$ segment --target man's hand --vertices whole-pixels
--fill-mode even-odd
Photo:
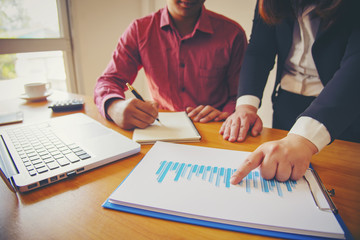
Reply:
[[[250,105],[241,105],[236,107],[236,111],[225,120],[220,129],[219,133],[222,134],[224,139],[232,142],[237,141],[241,142],[245,140],[248,132],[251,132],[251,136],[255,136],[259,135],[262,130],[263,124],[261,118],[257,114],[257,109]]]
[[[133,99],[124,100],[120,99],[116,99],[111,101],[107,108],[107,113],[115,123],[119,126],[124,129],[132,129],[136,127],[140,128],[144,128],[148,126],[154,122],[158,115],[158,104],[155,102],[150,102],[148,101],[144,102],[138,99],[133,98]]]
[[[212,121],[222,121],[226,119],[229,115],[229,113],[227,112],[222,112],[213,107],[209,105],[205,106],[201,105],[195,108],[193,107],[187,107],[186,109],[186,113],[187,111],[189,117],[193,119],[194,121],[204,123]]]
[[[319,151],[316,146],[304,137],[294,134],[288,134],[288,136],[280,140],[268,142],[261,145],[252,153],[248,157],[240,166],[231,178],[231,184],[237,184],[254,169],[260,165],[261,176],[265,179],[271,179],[275,178],[279,181],[285,181],[289,179],[298,180],[302,177],[309,166],[312,156]]]

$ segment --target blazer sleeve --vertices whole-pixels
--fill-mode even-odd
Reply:
[[[317,120],[325,125],[331,136],[332,140],[338,137],[360,117],[360,108],[358,105],[360,102],[360,25],[360,19],[357,17],[353,17],[351,23],[346,26],[342,26],[342,28],[352,28],[350,32],[348,40],[347,40],[343,56],[341,59],[339,67],[335,72],[330,80],[329,80],[320,94],[306,110],[300,116],[308,116]],[[332,34],[340,34],[335,32]],[[331,51],[331,49],[327,49],[327,51]]]
[[[256,7],[253,22],[253,24],[248,47],[246,51],[240,73],[238,92],[238,97],[245,95],[252,95],[262,99],[263,92],[270,72],[274,66],[277,49],[276,30],[274,26],[270,26],[263,22],[263,21],[258,13],[258,7]]]

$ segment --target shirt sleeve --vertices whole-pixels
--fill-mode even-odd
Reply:
[[[142,67],[139,54],[138,41],[138,24],[135,20],[128,28],[120,38],[112,57],[108,65],[102,75],[97,80],[94,91],[94,101],[102,116],[109,118],[106,114],[106,110],[105,108],[107,100],[114,98],[120,98],[125,99],[126,82],[132,84],[136,77],[139,69]]]
[[[258,97],[250,95],[246,95],[242,96],[237,99],[236,106],[243,105],[249,105],[253,106],[258,109],[260,104],[260,99]]]
[[[291,133],[299,135],[307,139],[314,144],[317,148],[319,152],[327,145],[331,142],[331,137],[329,132],[325,126],[323,124],[316,120],[312,118],[308,117],[300,117],[295,123],[291,129],[290,129],[289,133]]]

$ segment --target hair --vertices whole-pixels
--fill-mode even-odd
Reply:
[[[325,21],[325,26],[329,26],[337,19],[340,14],[344,0],[259,0],[259,13],[263,20],[268,24],[272,25],[276,24],[280,22],[284,19],[289,17],[294,18],[296,17],[298,10],[305,8],[307,6],[314,4],[316,5],[315,10],[315,14],[321,19]]]

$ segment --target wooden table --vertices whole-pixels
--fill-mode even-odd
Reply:
[[[0,239],[218,239],[249,239],[258,238],[267,239],[266,237],[221,230],[174,222],[151,218],[102,208],[102,204],[143,157],[151,147],[151,145],[143,145],[139,154],[127,158],[88,172],[73,178],[24,194],[15,194],[8,190],[4,183],[0,181]],[[320,176],[325,186],[329,189],[335,189],[336,194],[333,198],[341,216],[355,239],[360,239],[360,144],[343,141],[336,141],[312,158],[312,165]],[[259,137],[250,137],[243,143],[231,143],[222,139],[218,133],[221,123],[212,123],[204,124],[196,123],[197,128],[202,136],[201,142],[190,144],[209,147],[247,151],[252,151],[262,143],[266,141],[278,139],[286,135],[286,131],[265,128]],[[77,95],[55,92],[45,102],[29,103],[18,98],[0,100],[0,111],[20,109],[25,113],[25,123],[58,116],[63,114],[54,114],[47,107],[52,101]],[[101,117],[96,108],[91,97],[83,97],[86,103],[83,112],[107,126],[130,138],[132,137],[132,132],[123,130]]]

